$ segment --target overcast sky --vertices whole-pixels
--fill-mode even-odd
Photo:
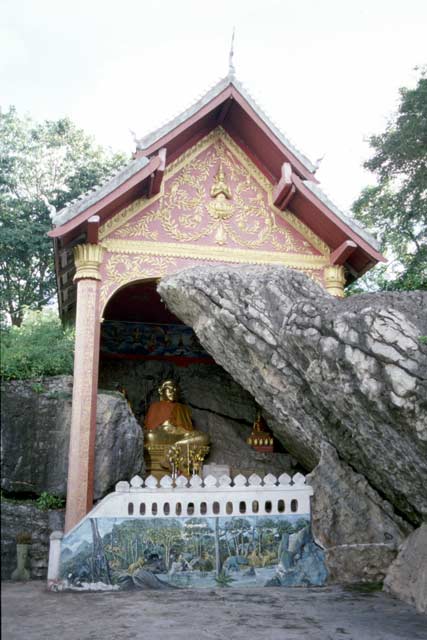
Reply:
[[[369,156],[368,136],[382,131],[398,102],[398,87],[415,85],[418,76],[413,67],[427,63],[427,0],[160,0],[0,0],[0,101],[3,108],[11,104],[37,120],[68,116],[103,145],[130,152],[135,148],[129,129],[141,137],[194,102],[196,98],[227,73],[232,26],[236,26],[234,61],[238,78],[283,132],[312,160],[325,156],[317,175],[327,193],[341,206],[347,209],[372,177],[360,167]]]

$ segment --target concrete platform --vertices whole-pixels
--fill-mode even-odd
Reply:
[[[122,593],[48,593],[43,582],[15,583],[5,581],[2,585],[2,640],[125,640],[131,639],[164,640],[423,640],[427,640],[427,617],[416,613],[413,609],[383,593],[360,593],[335,587],[315,588],[270,588],[237,590],[228,588],[196,591],[182,590],[171,592],[139,591]]]

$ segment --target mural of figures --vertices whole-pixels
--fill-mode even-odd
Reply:
[[[309,516],[276,515],[271,516],[223,517],[132,518],[103,518],[86,520],[63,540],[61,559],[61,578],[66,588],[89,588],[91,584],[113,589],[176,588],[195,588],[262,586],[319,586],[325,583],[327,576],[324,560],[324,553],[314,542],[310,533]]]
[[[211,361],[210,357],[200,344],[191,328],[181,324],[150,324],[107,320],[102,323],[101,346],[101,353],[108,355],[115,355],[143,357],[180,357]]]

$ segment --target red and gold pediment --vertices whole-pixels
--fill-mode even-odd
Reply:
[[[210,257],[221,260],[242,262],[245,254],[248,262],[285,263],[285,255],[296,257],[326,258],[329,254],[328,246],[291,213],[279,211],[271,202],[272,185],[222,128],[218,127],[167,168],[160,193],[149,200],[141,198],[117,214],[100,228],[100,240],[109,251],[143,252],[180,257]]]
[[[149,278],[156,278],[207,262],[214,264],[275,264],[300,269],[323,284],[323,271],[330,259],[328,246],[294,215],[288,211],[280,211],[272,202],[272,184],[222,128],[218,127],[167,167],[159,194],[151,198],[140,198],[108,220],[100,227],[99,238],[106,252],[102,267],[101,310],[116,289],[132,282]]]

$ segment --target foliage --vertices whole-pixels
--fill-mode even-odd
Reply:
[[[401,88],[400,93],[400,103],[397,111],[382,134],[370,137],[373,156],[365,163],[365,167],[377,175],[377,184],[365,189],[352,207],[355,217],[374,232],[380,240],[382,249],[388,251],[389,264],[378,266],[353,288],[353,292],[363,290],[402,290],[427,289],[427,68],[423,68],[415,89]]]
[[[31,544],[32,540],[32,538],[31,533],[25,532],[18,532],[16,535],[16,540],[17,544]]]
[[[373,582],[368,582],[349,584],[344,586],[344,589],[348,591],[362,593],[374,593],[383,590],[383,581],[375,581]]]
[[[64,508],[65,502],[63,498],[53,495],[47,492],[42,492],[38,499],[36,501],[37,506],[42,510],[59,509]]]
[[[20,117],[13,106],[7,111],[0,113],[0,314],[3,321],[8,316],[12,323],[19,326],[22,321],[24,306],[39,310],[52,299],[56,287],[53,260],[53,249],[51,241],[46,234],[52,226],[49,216],[49,205],[61,210],[66,203],[104,180],[109,173],[123,163],[124,157],[95,145],[93,140],[67,118],[35,124],[29,117]]]
[[[229,587],[235,580],[229,575],[223,571],[222,571],[215,577],[215,581],[218,586],[223,588],[225,587]]]
[[[73,365],[73,357],[74,339],[72,330],[63,328],[55,312],[46,310],[27,312],[21,327],[13,326],[1,332],[1,352],[0,375],[3,380],[24,379],[72,373]],[[43,386],[39,381],[32,386],[35,392],[39,393],[43,391]]]
[[[156,526],[157,522],[155,521],[152,526],[147,532],[147,541],[155,547],[163,547],[164,551],[164,559],[167,570],[170,565],[170,555],[173,544],[179,542],[181,539],[181,527],[177,524],[172,523],[168,526]]]

